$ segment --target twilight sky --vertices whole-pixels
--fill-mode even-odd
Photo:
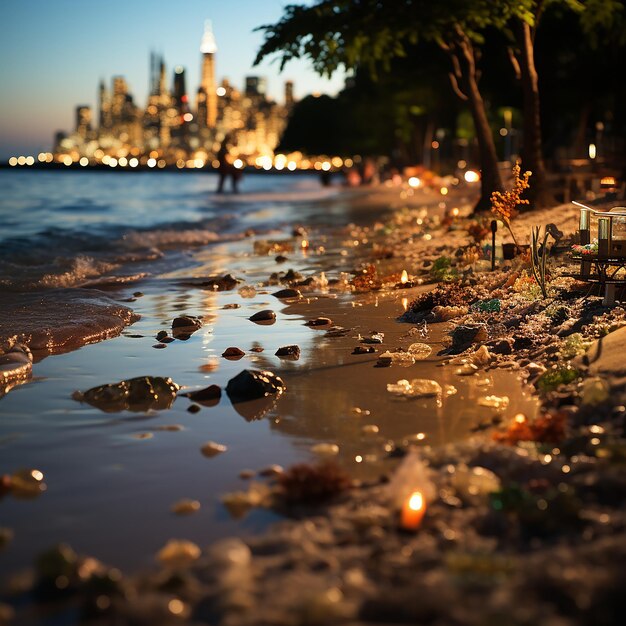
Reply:
[[[124,74],[138,106],[145,107],[148,89],[150,49],[164,54],[169,84],[176,64],[186,67],[187,87],[194,104],[200,71],[200,45],[205,19],[211,19],[218,47],[216,58],[217,80],[228,77],[235,86],[241,88],[246,75],[255,74],[267,77],[269,96],[282,102],[283,84],[286,79],[294,80],[296,97],[300,98],[312,92],[336,93],[342,88],[344,76],[338,74],[329,81],[316,75],[305,61],[291,62],[280,75],[277,63],[266,61],[260,67],[252,68],[253,59],[263,39],[262,34],[252,32],[255,27],[277,21],[287,0],[105,0],[1,0],[0,12],[0,161],[12,155],[33,154],[50,149],[55,130],[73,130],[75,105],[90,104],[95,110],[98,82],[102,78],[109,82],[113,75]]]

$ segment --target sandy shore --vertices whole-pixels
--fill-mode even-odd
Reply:
[[[309,247],[299,265],[303,276],[288,281],[268,274],[284,269],[269,257],[244,276],[258,291],[248,310],[277,309],[283,329],[260,340],[264,353],[251,353],[248,333],[237,342],[245,353],[237,368],[269,369],[285,379],[287,390],[276,405],[287,417],[274,426],[324,448],[337,465],[317,465],[314,454],[298,472],[276,468],[224,495],[232,511],[268,507],[292,518],[257,536],[221,540],[201,550],[194,542],[172,544],[159,556],[160,569],[129,576],[63,549],[50,552],[33,576],[12,581],[3,611],[7,616],[17,611],[16,623],[33,623],[40,611],[59,616],[78,610],[88,623],[151,624],[199,623],[232,624],[372,624],[377,623],[482,624],[618,624],[622,604],[624,532],[624,370],[620,357],[624,320],[623,307],[603,308],[595,298],[585,299],[586,287],[566,278],[565,256],[552,262],[552,290],[547,301],[538,297],[519,259],[502,263],[493,274],[479,261],[470,272],[462,250],[470,241],[462,219],[441,224],[440,196],[401,197],[396,190],[367,195],[353,194],[348,201],[381,218],[379,224],[316,230],[306,236]],[[531,224],[553,222],[567,234],[574,231],[578,214],[572,206],[521,215],[513,226],[522,241]],[[400,380],[434,379],[440,387],[434,398],[401,398],[386,390]],[[400,512],[410,491],[425,495],[425,515],[412,531],[403,528]],[[462,285],[445,284],[436,290],[437,301],[427,300],[441,256]],[[281,362],[271,356],[278,346],[292,343],[302,344],[305,364]],[[284,287],[301,290],[303,297],[275,304],[270,293]],[[404,368],[411,345],[427,344],[433,352]],[[323,316],[332,320],[325,328],[305,328],[302,322]],[[400,288],[400,270],[406,269],[416,287]],[[333,498],[316,503],[320,483]],[[356,347],[375,349],[373,353],[351,354]],[[234,324],[235,309],[221,313]],[[248,419],[262,416],[252,411],[239,413]],[[38,597],[39,608],[22,602]],[[197,313],[188,300],[184,312]],[[197,388],[190,375],[185,386]],[[227,376],[215,380],[225,388]]]

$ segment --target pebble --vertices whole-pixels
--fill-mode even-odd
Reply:
[[[305,325],[313,328],[318,327],[329,326],[333,323],[331,319],[326,317],[320,317],[313,319],[306,322]]]
[[[251,286],[242,286],[238,291],[239,295],[243,298],[252,298],[256,296],[257,292],[255,288]]]
[[[199,511],[201,507],[201,505],[199,501],[191,499],[181,499],[172,505],[171,510],[174,513],[178,515],[190,515]]]
[[[175,341],[175,338],[170,336],[165,336],[161,341],[161,343],[165,343],[166,344]]]
[[[339,447],[337,444],[327,443],[319,443],[311,446],[311,452],[319,456],[336,456],[339,452]]]
[[[282,358],[294,360],[298,360],[300,356],[300,349],[298,345],[290,345],[281,347],[276,351],[275,356]]]
[[[183,426],[179,424],[171,424],[169,425],[162,425],[154,427],[154,430],[160,431],[171,432],[178,432],[184,430],[184,426]]]
[[[222,444],[217,443],[213,441],[209,441],[201,446],[201,453],[206,457],[211,458],[220,454],[227,450],[227,446]]]
[[[269,310],[262,310],[252,315],[249,320],[255,323],[263,325],[263,324],[268,325],[275,323],[276,319],[276,315],[274,311],[267,309]]]
[[[286,390],[286,386],[283,380],[270,371],[248,370],[244,370],[235,377],[230,380],[227,385],[226,391],[231,401],[236,402],[266,397],[270,395],[280,396]]]
[[[276,263],[283,263],[287,261],[288,261],[288,257],[287,257],[283,255],[277,255],[275,258]]]
[[[184,315],[175,318],[172,322],[172,329],[179,328],[193,328],[197,330],[202,327],[202,321],[197,317],[188,315]]]
[[[142,433],[138,433],[133,435],[133,438],[141,440],[154,438],[153,437],[153,433],[149,432],[146,432]]]
[[[227,310],[237,309],[241,308],[241,305],[237,303],[230,303],[223,306],[222,309]]]
[[[229,359],[235,360],[239,360],[245,355],[244,351],[237,347],[229,347],[222,353],[222,357]]]
[[[167,543],[157,554],[157,560],[166,567],[173,569],[184,569],[189,567],[201,556],[201,549],[195,543],[185,540],[170,539]]]
[[[167,347],[168,346],[164,343],[157,343],[159,344],[154,344],[152,347],[156,349],[163,349]]]
[[[379,428],[377,425],[373,424],[363,425],[362,430],[363,434],[367,435],[371,435],[378,434],[379,432]]]
[[[279,475],[283,473],[284,469],[282,466],[274,464],[266,467],[258,471],[258,475],[265,477],[274,477]]]
[[[357,346],[353,349],[352,354],[355,355],[368,354],[375,353],[376,349],[372,346]],[[389,364],[391,364],[391,361],[389,361]]]
[[[375,332],[368,337],[362,338],[360,342],[367,344],[382,344],[384,340],[384,333],[380,332]]]
[[[286,288],[274,293],[273,296],[279,299],[296,298],[301,298],[302,294],[299,290],[291,288]]]
[[[186,393],[186,397],[193,401],[205,404],[217,404],[220,400],[222,391],[220,387],[216,385],[211,385],[203,389]]]
[[[162,330],[157,333],[156,338],[158,341],[162,341],[164,338],[168,337],[168,335],[167,331],[163,330]]]
[[[408,348],[407,352],[411,354],[415,360],[422,360],[427,358],[432,352],[432,347],[427,344],[423,343],[413,343]]]
[[[201,407],[197,404],[191,404],[187,409],[188,412],[194,414],[195,414],[201,411]]]

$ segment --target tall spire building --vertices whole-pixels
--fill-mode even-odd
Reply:
[[[213,129],[216,125],[218,108],[217,103],[217,89],[215,77],[215,55],[217,48],[214,35],[213,36],[211,21],[207,20],[205,23],[205,28],[200,48],[202,55],[202,67],[200,88],[205,93],[199,98],[198,117],[202,112],[203,116],[206,109],[206,126]],[[200,122],[204,126],[204,119]]]

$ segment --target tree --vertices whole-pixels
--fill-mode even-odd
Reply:
[[[448,55],[452,70],[449,75],[454,92],[469,105],[476,131],[482,175],[482,189],[476,209],[488,209],[491,192],[503,189],[492,132],[489,123],[485,103],[479,87],[480,72],[477,65],[484,29],[490,26],[502,28],[517,10],[515,3],[499,0],[440,0],[436,3],[429,0],[318,0],[312,5],[288,5],[281,20],[276,23],[259,27],[265,34],[265,39],[257,55],[256,63],[273,54],[279,54],[281,70],[291,58],[309,57],[318,73],[330,75],[342,65],[348,68],[367,67],[374,76],[382,69],[388,70],[392,59],[406,57],[410,48],[420,40],[434,42]]]

